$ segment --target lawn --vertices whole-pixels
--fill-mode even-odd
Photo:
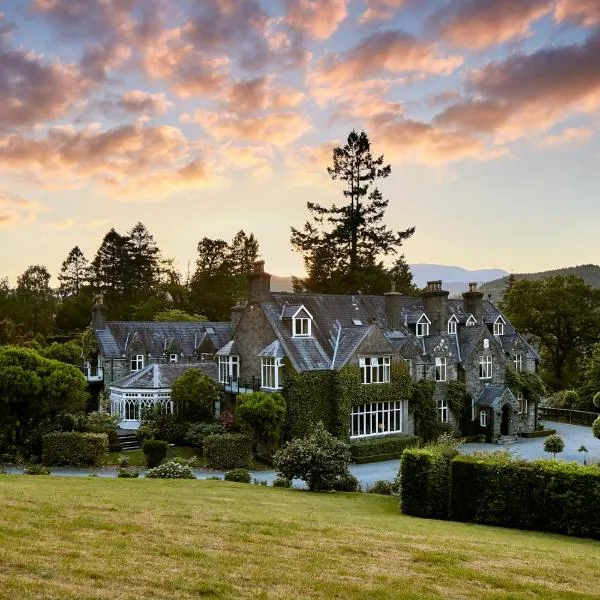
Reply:
[[[412,518],[401,515],[395,498],[365,494],[322,494],[213,481],[187,481],[79,479],[0,475],[0,599],[107,599],[276,598],[280,599],[319,598],[428,599],[432,598],[515,599],[561,599],[600,598],[600,542],[545,534]]]

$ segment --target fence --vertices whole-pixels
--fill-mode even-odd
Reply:
[[[563,408],[550,407],[538,408],[538,415],[540,419],[592,426],[591,425],[600,415],[600,413]]]

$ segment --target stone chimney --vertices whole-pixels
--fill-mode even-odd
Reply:
[[[92,318],[91,327],[95,330],[99,330],[106,329],[107,317],[107,308],[103,302],[103,296],[101,293],[94,296],[94,304],[92,308]]]
[[[449,292],[442,289],[442,280],[429,281],[425,290],[422,294],[422,298],[425,306],[425,312],[432,323],[433,328],[441,332],[447,332],[448,308],[448,300]]]
[[[247,298],[249,303],[252,304],[259,303],[270,299],[270,281],[271,275],[264,271],[264,260],[255,262],[254,271],[248,274],[247,283]]]
[[[401,302],[402,294],[401,294],[395,290],[395,281],[392,280],[391,291],[384,294],[386,325],[386,329],[394,331],[400,330],[403,322],[402,317],[402,306]]]
[[[232,331],[235,333],[242,318],[245,308],[244,304],[241,302],[239,302],[232,308],[231,313]]]
[[[464,311],[467,313],[472,313],[477,320],[478,324],[481,324],[481,322],[483,311],[483,298],[484,294],[478,290],[476,281],[469,283],[469,291],[462,294],[464,301]]]

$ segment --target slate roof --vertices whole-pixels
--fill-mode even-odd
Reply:
[[[107,323],[105,329],[95,331],[101,354],[107,358],[122,358],[128,350],[137,344],[154,357],[162,356],[169,347],[186,356],[195,356],[197,348],[207,352],[216,352],[231,340],[232,332],[231,323],[203,322],[134,322],[114,321]]]
[[[480,393],[475,402],[476,405],[486,407],[492,407],[495,401],[503,395],[508,388],[504,385],[486,385]]]
[[[232,356],[239,355],[239,351],[236,344],[234,340],[232,340],[216,352],[216,356]]]
[[[215,381],[218,381],[218,367],[216,363],[212,362],[198,362],[196,363],[153,363],[112,383],[111,387],[123,389],[170,389],[174,381],[180,377],[183,373],[190,369],[199,369],[210,377]]]

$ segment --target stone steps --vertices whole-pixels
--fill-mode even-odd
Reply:
[[[503,435],[495,442],[499,445],[510,445],[518,442],[519,440],[517,436],[511,436]]]
[[[117,435],[123,451],[139,449],[142,448],[136,435],[131,433],[122,433],[118,432]]]

